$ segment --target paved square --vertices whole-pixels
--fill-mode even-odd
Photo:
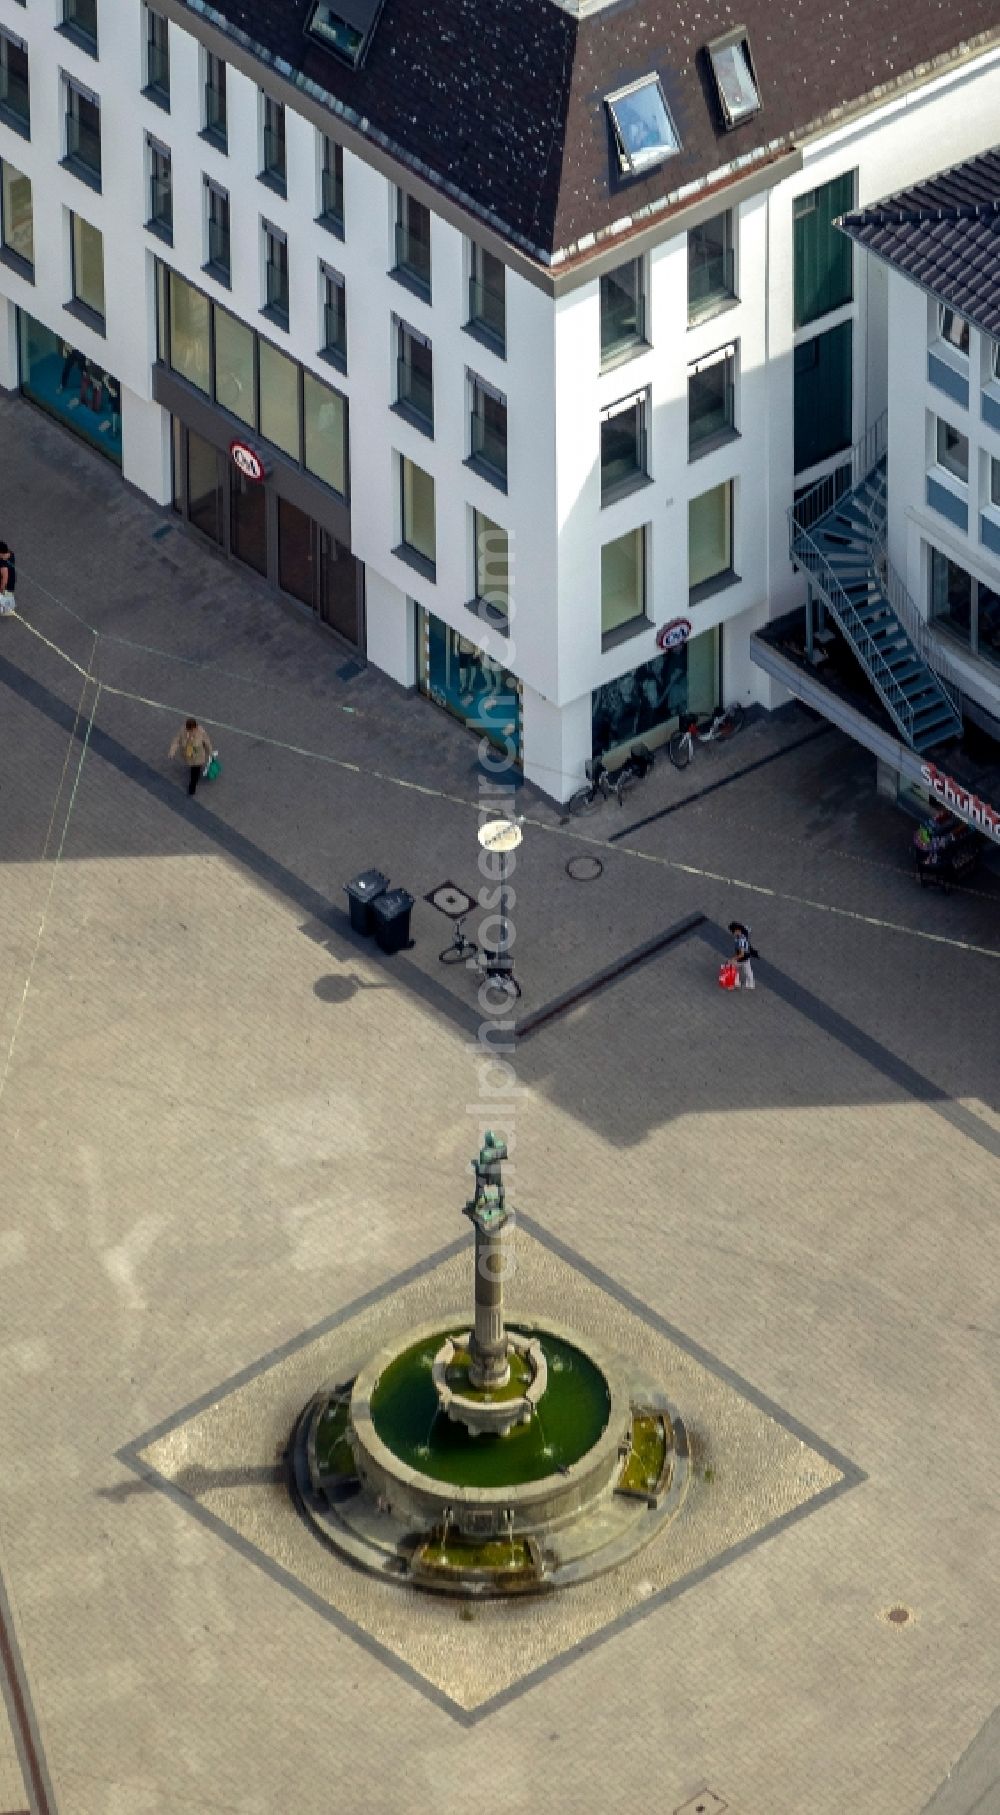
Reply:
[[[368,1356],[409,1329],[439,1317],[445,1325],[469,1295],[470,1247],[428,1263],[416,1280],[387,1283],[384,1293],[264,1361],[202,1408],[178,1415],[164,1434],[140,1438],[121,1455],[141,1475],[176,1490],[223,1535],[240,1537],[258,1563],[409,1672],[459,1713],[487,1712],[544,1675],[546,1667],[655,1608],[861,1478],[852,1465],[797,1427],[682,1336],[547,1239],[543,1230],[520,1225],[516,1235],[516,1271],[508,1286],[508,1315],[529,1324],[558,1304],[561,1319],[606,1349],[626,1356],[661,1382],[684,1417],[691,1450],[691,1480],[681,1511],[637,1556],[588,1584],[525,1603],[483,1602],[470,1611],[457,1644],[455,1602],[367,1577],[326,1551],[291,1504],[283,1470],[274,1466],[299,1412],[321,1385],[351,1378]]]

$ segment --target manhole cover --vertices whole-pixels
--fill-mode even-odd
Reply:
[[[565,868],[567,873],[573,880],[584,881],[595,880],[601,876],[604,868],[603,863],[598,857],[590,854],[579,854],[567,861]]]
[[[464,890],[448,880],[434,888],[423,898],[448,917],[457,919],[467,914],[475,905],[473,898]]]
[[[913,1622],[915,1616],[912,1610],[902,1605],[896,1604],[883,1611],[881,1617],[887,1623],[897,1626],[902,1626]]]
[[[673,1815],[722,1815],[729,1805],[711,1790],[705,1789],[675,1811]]]

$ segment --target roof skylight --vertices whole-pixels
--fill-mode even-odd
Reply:
[[[667,108],[659,78],[651,75],[606,98],[618,151],[620,167],[625,174],[639,174],[680,150],[680,141]]]
[[[367,49],[381,10],[382,0],[336,0],[333,5],[324,0],[316,0],[305,29],[312,36],[354,68],[359,67]]]
[[[708,52],[726,127],[731,128],[753,116],[761,108],[761,100],[747,36],[744,27],[707,46]]]

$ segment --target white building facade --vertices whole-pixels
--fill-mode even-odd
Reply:
[[[966,412],[948,417],[968,441],[967,532],[936,507],[925,472],[938,396],[930,366],[916,383],[907,363],[917,330],[924,362],[937,328],[925,296],[854,252],[831,225],[836,216],[988,147],[1000,116],[1000,42],[960,49],[940,67],[759,159],[738,160],[653,217],[543,263],[326,103],[320,93],[224,30],[218,16],[171,1],[162,13],[128,0],[0,0],[0,384],[23,392],[120,464],[124,478],[325,622],[386,673],[492,735],[546,794],[565,800],[596,751],[665,739],[681,717],[732,699],[775,706],[788,696],[749,658],[752,633],[802,596],[789,559],[786,514],[795,493],[834,468],[890,402],[892,475],[915,470],[893,493],[890,545],[916,596],[928,599],[933,548],[990,587],[1000,576],[1000,375],[977,335],[964,356],[971,372]],[[983,661],[970,648],[970,693],[983,686]]]

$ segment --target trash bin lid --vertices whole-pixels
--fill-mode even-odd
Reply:
[[[370,900],[380,895],[388,888],[389,878],[377,869],[370,869],[359,874],[344,886],[347,893],[360,901]]]
[[[373,901],[372,911],[381,920],[392,920],[411,910],[415,900],[404,888],[397,888],[381,894]]]

